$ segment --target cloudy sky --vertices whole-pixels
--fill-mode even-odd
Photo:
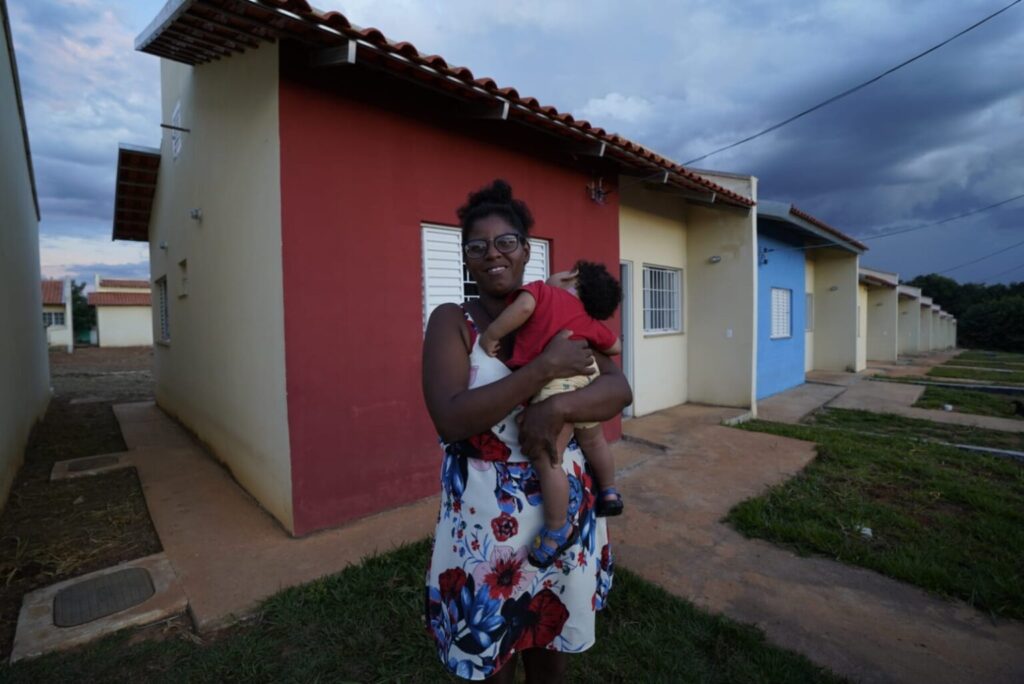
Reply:
[[[381,28],[391,39],[404,40],[542,101],[633,139],[675,160],[686,161],[759,130],[873,76],[952,35],[1011,2],[1006,0],[653,1],[632,2],[533,0],[481,3],[471,0],[319,0],[318,7],[343,11],[353,23]],[[758,175],[761,197],[791,202],[855,237],[933,222],[1024,193],[1024,8],[1023,2],[983,26],[862,91],[757,140],[699,162],[698,167]],[[41,244],[44,274],[147,276],[146,245],[110,242],[110,231],[117,142],[158,146],[158,58],[132,51],[134,38],[160,10],[164,0],[8,0],[43,214]],[[1024,240],[1023,198],[992,211],[906,235],[870,241],[864,264],[898,272],[904,277],[949,269]],[[1024,246],[947,274],[959,280],[990,283],[1024,279]]]

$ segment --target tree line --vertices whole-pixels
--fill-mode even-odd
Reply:
[[[924,296],[932,297],[946,311],[957,317],[958,346],[974,348],[1016,352],[1024,352],[1024,282],[990,285],[971,283],[960,284],[955,280],[935,273],[916,277],[905,284],[921,288]]]

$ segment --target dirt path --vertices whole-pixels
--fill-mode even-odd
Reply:
[[[720,521],[732,506],[797,473],[814,455],[814,444],[718,426],[679,421],[676,436],[669,435],[666,451],[656,452],[620,479],[628,513],[611,524],[620,564],[703,607],[760,627],[775,644],[797,651],[847,677],[859,682],[918,682],[925,684],[975,682],[1015,684],[1024,680],[1024,625],[1009,620],[994,621],[963,603],[944,600],[879,574],[821,558],[803,558],[766,542],[748,539]],[[657,442],[665,436],[663,417],[651,416],[653,430],[646,430],[646,417],[629,422],[628,433]]]
[[[125,445],[110,405],[152,397],[151,349],[112,350],[91,348],[77,350],[72,356],[60,351],[51,354],[51,384],[55,391],[46,415],[30,437],[25,459],[0,518],[0,658],[9,656],[22,598],[27,592],[124,561],[158,552],[161,547],[152,526],[134,469],[88,478],[50,483],[49,475],[55,461],[125,450]]]

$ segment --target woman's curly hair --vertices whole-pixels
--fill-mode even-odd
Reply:
[[[502,217],[523,237],[527,237],[534,222],[531,212],[523,201],[514,199],[511,186],[505,180],[496,179],[489,185],[469,194],[466,203],[456,211],[460,222],[463,240],[475,221],[494,215]]]
[[[612,316],[622,299],[622,290],[619,281],[611,275],[603,264],[579,260],[573,268],[578,272],[577,283],[577,293],[588,315],[597,320],[606,320]]]

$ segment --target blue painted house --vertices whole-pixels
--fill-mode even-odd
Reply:
[[[857,323],[859,286],[859,256],[867,249],[864,245],[787,203],[763,201],[758,204],[757,256],[758,331],[757,335],[756,398],[762,399],[799,385],[805,381],[805,373],[812,370],[857,371],[858,335],[863,333]]]

